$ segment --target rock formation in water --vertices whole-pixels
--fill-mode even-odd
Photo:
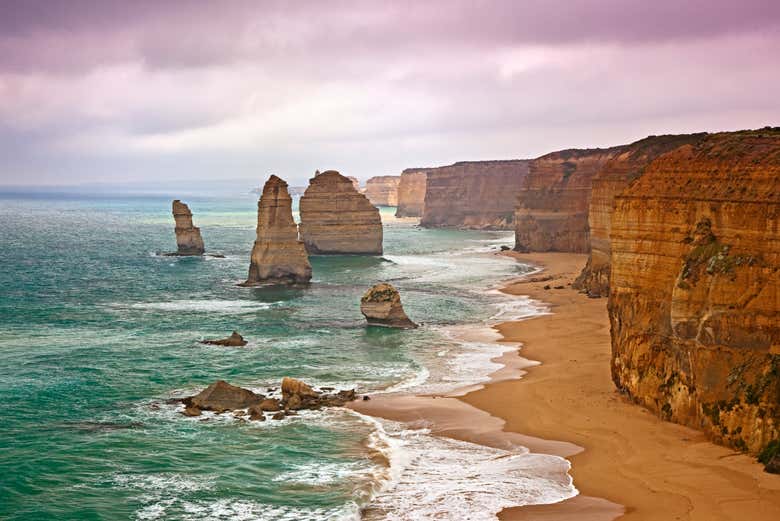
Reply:
[[[285,377],[282,382],[282,399],[270,398],[247,389],[231,385],[220,379],[196,395],[174,401],[182,403],[185,408],[182,413],[187,416],[199,416],[204,411],[212,411],[218,414],[233,411],[239,417],[244,415],[241,411],[245,409],[251,420],[265,421],[265,412],[277,412],[273,419],[280,419],[295,411],[303,409],[318,409],[325,407],[341,406],[356,399],[355,390],[345,390],[328,393],[315,390],[300,380]]]
[[[235,331],[228,337],[223,339],[209,339],[203,340],[199,343],[210,345],[215,345],[233,347],[242,347],[248,344],[240,334]]]
[[[365,195],[373,205],[380,206],[397,206],[398,200],[398,188],[400,181],[400,176],[376,176],[367,180],[366,184]]]
[[[273,174],[265,184],[258,205],[258,221],[255,240],[252,252],[248,278],[244,285],[255,285],[264,283],[277,284],[292,284],[307,283],[311,278],[311,266],[303,242],[298,239],[298,229],[292,217],[292,201],[287,189],[287,183]]]
[[[456,227],[476,229],[513,229],[515,203],[528,171],[529,160],[501,160],[497,161],[475,161],[459,162],[449,166],[426,169],[426,190],[421,225],[427,227]]]
[[[354,188],[356,192],[360,193],[361,192],[360,187],[360,183],[358,179],[356,177],[352,176],[346,176],[346,178],[352,182],[353,188]]]
[[[396,217],[421,217],[423,213],[427,182],[427,176],[426,169],[406,169],[401,174],[397,192],[397,204]]]
[[[362,194],[355,190],[353,184],[349,179],[335,171],[326,171],[312,178],[309,186],[300,201],[300,235],[309,254],[354,254],[381,255],[383,236],[382,224],[378,209]]]
[[[365,317],[369,325],[409,329],[418,327],[417,325],[408,318],[403,309],[399,293],[395,287],[386,283],[381,283],[375,285],[366,292],[361,300],[361,312]]]
[[[620,151],[620,146],[609,149],[572,149],[550,153],[533,160],[523,186],[518,195],[515,217],[515,250],[522,252],[541,252],[554,251],[583,253],[589,251],[588,220],[592,176],[611,158]]]
[[[177,244],[177,251],[176,255],[185,256],[194,256],[203,255],[205,250],[204,245],[199,228],[193,225],[192,214],[187,205],[179,200],[174,200],[172,204],[172,210],[175,223],[175,232]]]
[[[611,220],[614,197],[626,189],[630,183],[642,175],[646,167],[656,158],[680,146],[696,142],[707,136],[704,132],[699,134],[651,136],[626,146],[604,164],[592,179],[592,185],[589,214],[590,255],[585,268],[574,284],[575,288],[583,291],[594,297],[608,295],[610,266],[609,261],[611,255],[609,236],[611,229]]]
[[[654,160],[622,194],[616,196],[611,222],[611,275],[608,307],[612,330],[612,378],[620,390],[666,419],[704,430],[713,440],[755,454],[780,437],[780,128],[709,135],[706,139],[683,146]]]

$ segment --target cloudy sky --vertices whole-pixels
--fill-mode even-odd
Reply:
[[[294,184],[303,184],[315,169],[333,168],[362,179],[375,175],[396,174],[406,167],[442,165],[458,160],[534,157],[559,148],[619,145],[652,134],[748,128],[780,124],[780,0],[676,0],[338,1],[225,1],[1,0],[0,5],[0,185],[73,185],[94,183],[139,186],[185,183],[191,189],[222,183],[245,189],[276,173]]]

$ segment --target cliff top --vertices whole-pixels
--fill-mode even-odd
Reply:
[[[400,179],[400,176],[396,175],[385,175],[383,176],[374,176],[368,179],[366,183],[389,180],[395,180]]]
[[[534,160],[557,159],[563,160],[576,159],[593,155],[612,154],[620,152],[627,147],[623,145],[606,148],[569,149],[551,152],[537,158]]]

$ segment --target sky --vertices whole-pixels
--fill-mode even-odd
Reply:
[[[631,142],[651,134],[728,130],[780,125],[780,0],[601,0],[293,1],[0,0],[0,187],[38,186],[181,187],[190,191],[226,189],[244,191],[259,185],[273,172],[294,185],[304,185],[315,169],[335,169],[363,180],[375,175],[399,174],[403,168],[444,165],[461,160],[528,158],[564,148],[609,146]]]

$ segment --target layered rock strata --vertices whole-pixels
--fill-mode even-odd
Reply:
[[[780,128],[711,135],[701,141],[678,148],[654,160],[623,193],[615,197],[611,225],[611,276],[608,308],[612,329],[612,376],[617,388],[666,419],[701,429],[715,441],[756,454],[780,436]]]
[[[381,206],[397,206],[398,200],[398,188],[400,181],[400,176],[377,176],[367,179],[365,193],[372,205]]]
[[[590,254],[585,268],[574,284],[575,288],[584,291],[593,297],[606,296],[609,290],[610,254],[610,245],[609,236],[611,229],[611,219],[614,198],[628,187],[631,182],[640,177],[651,162],[658,157],[685,144],[692,144],[706,137],[706,133],[699,134],[651,136],[631,144],[609,159],[593,177],[588,217],[590,249]]]
[[[529,166],[529,173],[518,195],[515,213],[515,250],[522,252],[542,252],[553,251],[583,253],[589,251],[588,216],[592,178],[603,165],[620,151],[620,147],[606,149],[571,149],[551,153],[533,160]]]
[[[292,217],[292,200],[287,190],[287,183],[273,174],[265,184],[258,205],[258,221],[255,240],[252,252],[248,278],[244,285],[271,284],[294,284],[307,283],[311,278],[311,267],[303,242],[298,239],[298,229]]]
[[[175,232],[177,244],[177,251],[176,255],[185,256],[192,256],[203,255],[205,251],[204,245],[199,228],[193,225],[192,214],[187,205],[179,200],[174,200],[172,204],[172,211],[175,222]]]
[[[530,160],[501,160],[499,161],[470,161],[426,170],[426,188],[421,225],[427,227],[456,227],[476,229],[512,229],[513,225],[516,200],[528,171]]]
[[[423,213],[427,182],[427,174],[425,169],[406,169],[401,173],[398,189],[396,217],[421,217]]]
[[[364,195],[359,193],[349,179],[335,171],[326,171],[312,178],[309,186],[300,201],[300,235],[309,254],[355,254],[378,255],[382,254],[383,229],[379,211]]]
[[[366,292],[362,298],[360,308],[369,325],[408,329],[419,327],[407,317],[403,309],[399,293],[395,287],[387,283],[381,283],[375,285]]]

